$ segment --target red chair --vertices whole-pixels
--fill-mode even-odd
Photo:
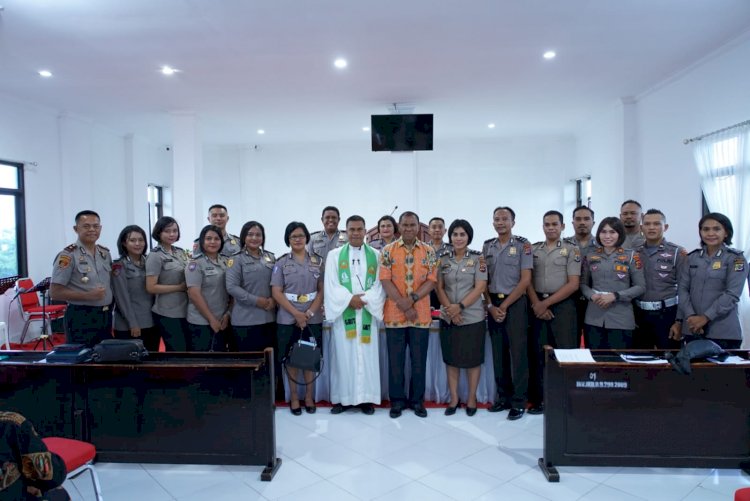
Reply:
[[[101,487],[93,463],[96,453],[96,448],[91,444],[86,442],[70,439],[58,437],[49,437],[42,439],[49,450],[62,458],[66,466],[68,473],[66,480],[74,479],[86,471],[89,471],[91,475],[95,494],[97,500],[102,501]]]
[[[36,292],[20,293],[18,299],[19,312],[25,323],[19,343],[23,344],[29,327],[32,322],[45,322],[47,335],[51,336],[51,322],[63,317],[66,309],[66,305],[47,305],[44,307],[40,305],[38,296]],[[29,278],[22,278],[17,281],[15,288],[17,292],[21,289],[29,290],[34,287],[33,281]]]
[[[742,488],[735,491],[734,498],[735,501],[750,501],[750,487],[746,488]]]

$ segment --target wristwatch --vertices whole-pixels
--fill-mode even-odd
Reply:
[[[413,292],[414,293],[410,293],[410,297],[414,303],[418,302],[420,298],[418,294]]]
[[[458,303],[458,304],[461,311],[465,310],[465,305],[461,302]]]
[[[620,296],[619,292],[614,292],[613,294],[615,298],[615,301],[619,301],[620,297]]]

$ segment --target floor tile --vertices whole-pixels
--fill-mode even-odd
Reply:
[[[546,498],[509,483],[505,483],[494,489],[474,499],[477,501],[550,501],[550,498]]]
[[[605,485],[599,485],[580,498],[580,501],[600,501],[604,500],[609,501],[643,501],[645,499]]]
[[[682,501],[728,501],[733,499],[733,493],[729,496],[704,488],[698,485],[694,490],[690,492],[687,496],[682,499]]]
[[[267,499],[275,499],[315,484],[321,481],[321,477],[293,460],[283,459],[282,464],[272,481],[261,481],[259,476],[251,472],[243,478],[242,473],[235,471],[233,474],[240,477],[248,485],[261,494]]]
[[[376,459],[393,453],[393,452],[403,448],[407,445],[403,438],[387,432],[380,428],[378,428],[359,435],[346,442],[345,446],[371,459]]]
[[[750,487],[750,476],[738,469],[714,469],[700,484],[701,487],[727,496],[733,496],[734,492],[741,488],[746,488]]]
[[[174,465],[152,464],[144,466],[149,474],[171,495],[178,498],[205,488],[233,480],[235,477],[221,465]]]
[[[239,500],[246,501],[264,501],[267,499],[246,484],[238,479],[235,478],[228,481],[212,485],[177,498],[177,501],[235,501]]]
[[[637,496],[647,499],[658,499],[664,501],[681,500],[710,475],[711,470],[699,469],[652,468],[622,468],[617,474],[606,480],[604,484]]]
[[[352,468],[368,462],[370,459],[340,444],[332,444],[327,447],[322,447],[312,448],[305,453],[295,458],[297,462],[309,469],[323,478],[327,478]]]
[[[451,458],[455,461],[458,461],[488,447],[488,444],[467,435],[454,431],[450,430],[443,433],[414,444],[414,447],[421,447],[428,451]]]
[[[544,497],[558,501],[576,500],[586,494],[599,484],[574,474],[570,474],[560,478],[560,482],[547,482],[542,472],[537,468],[533,468],[528,471],[511,480],[510,483],[518,487]]]
[[[128,493],[132,492],[141,499],[170,500],[174,497],[139,464],[119,463],[97,463],[95,467],[99,479],[102,495],[106,499],[122,500],[129,499],[135,499]],[[93,485],[89,473],[84,473],[73,480],[78,491],[83,499],[94,499]]]
[[[420,482],[446,495],[458,500],[470,500],[489,492],[502,483],[498,478],[469,467],[461,463],[454,463],[419,479]]]
[[[410,482],[375,499],[375,501],[455,501],[454,499],[443,494],[419,482]]]
[[[517,476],[527,471],[533,467],[526,462],[518,462],[517,458],[512,455],[508,454],[503,450],[497,447],[489,447],[462,459],[461,463],[467,466],[495,477],[504,482],[508,481]]]
[[[622,470],[622,467],[587,467],[566,466],[556,467],[561,476],[569,474],[575,474],[581,476],[597,483],[603,483],[617,473]]]
[[[450,431],[445,427],[440,425],[438,420],[427,418],[419,418],[405,410],[405,414],[396,419],[391,419],[381,428],[386,432],[390,433],[408,442],[413,443],[421,441],[441,434]]]
[[[328,480],[324,480],[299,490],[278,498],[278,501],[333,501],[358,501],[358,498]]]
[[[384,455],[376,460],[379,463],[413,479],[417,479],[441,469],[447,465],[454,463],[456,460],[449,455],[441,454],[437,454],[422,447],[412,446],[408,446],[391,454]]]
[[[330,481],[360,499],[372,499],[378,497],[403,485],[409,482],[410,478],[373,461],[364,464],[330,478]]]

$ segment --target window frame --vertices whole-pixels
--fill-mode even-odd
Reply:
[[[24,164],[18,162],[8,161],[0,159],[0,164],[17,168],[17,189],[0,187],[0,195],[14,196],[15,214],[15,230],[16,246],[17,268],[19,277],[28,277],[28,271],[27,245],[26,236],[25,188],[24,171]]]

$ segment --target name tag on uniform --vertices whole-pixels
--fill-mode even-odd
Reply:
[[[515,256],[517,253],[517,249],[514,247],[510,247],[509,250],[508,255],[511,256]]]
[[[560,251],[560,256],[562,256],[564,257],[568,255],[568,250],[566,248],[562,248]]]
[[[474,261],[473,259],[469,259],[468,261],[467,259],[466,265],[470,267],[473,266],[474,266]]]
[[[721,269],[721,262],[719,261],[714,261],[712,264],[712,268],[713,270],[717,270]]]

